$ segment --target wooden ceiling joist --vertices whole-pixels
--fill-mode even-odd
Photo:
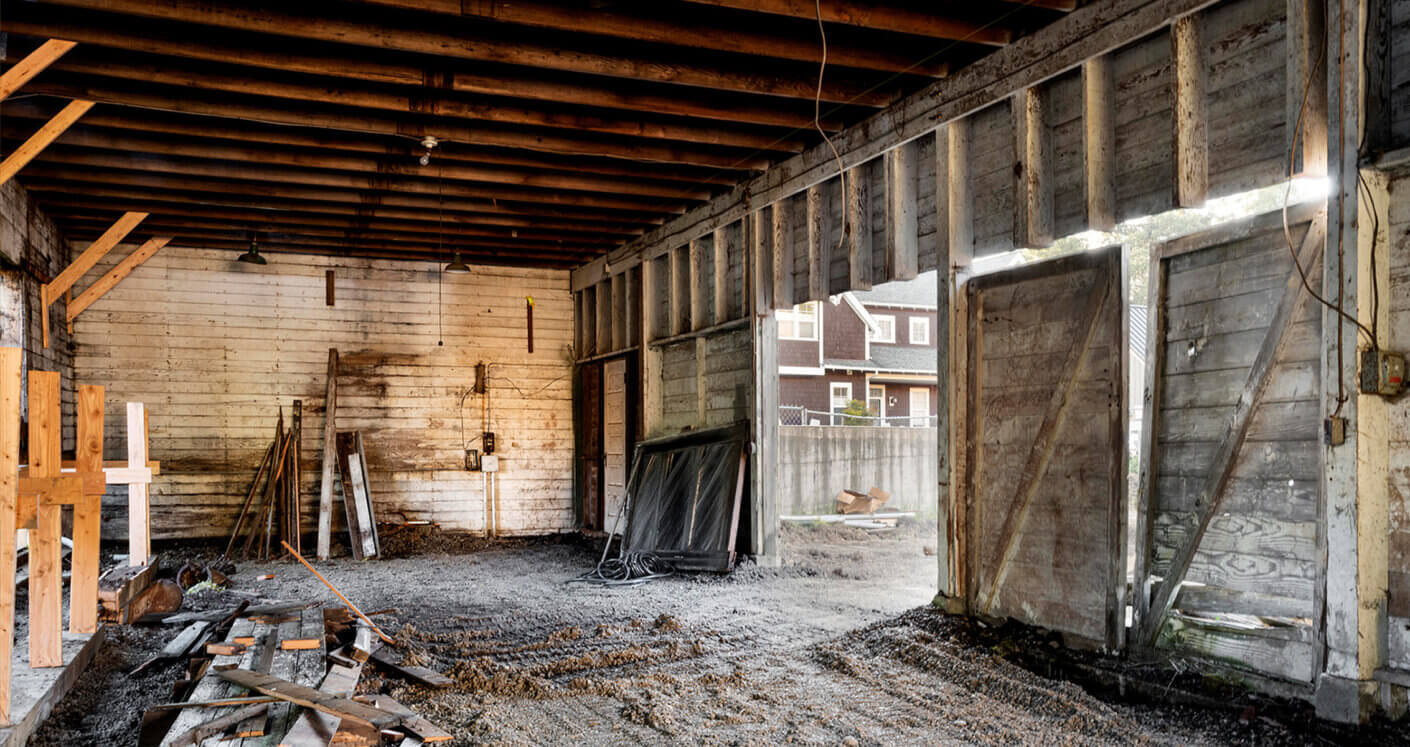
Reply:
[[[454,142],[581,156],[597,156],[662,163],[677,163],[734,170],[762,170],[770,161],[765,154],[669,141],[637,139],[596,138],[559,131],[538,131],[499,125],[470,125],[457,120],[394,116],[383,111],[337,109],[252,96],[211,95],[169,87],[143,86],[89,76],[85,79],[48,78],[31,85],[33,91],[68,98],[82,98],[104,103],[213,117],[419,139],[427,135]]]
[[[83,127],[102,127],[117,131],[167,134],[336,151],[400,158],[412,164],[425,149],[411,138],[389,138],[331,133],[325,130],[253,125],[232,120],[213,121],[204,118],[160,116],[152,112],[115,107],[107,107],[85,115]],[[743,172],[687,166],[629,163],[613,159],[570,157],[468,146],[458,143],[441,143],[435,150],[435,160],[465,164],[515,166],[543,170],[727,186],[732,186]],[[48,119],[53,108],[28,100],[4,106],[6,119]]]
[[[328,76],[420,88],[431,85],[441,90],[631,111],[792,128],[813,126],[812,102],[759,95],[716,93],[684,97],[678,87],[648,83],[625,85],[620,81],[602,83],[593,78],[510,68],[486,72],[484,65],[463,63],[450,70],[407,61],[327,49],[328,45],[299,45],[297,49],[270,49],[218,39],[193,39],[188,32],[153,29],[151,22],[140,29],[127,29],[107,23],[91,23],[69,12],[55,13],[41,6],[27,5],[6,17],[6,27],[15,34],[40,35],[58,30],[77,41],[103,47],[192,60],[227,63],[237,59],[240,64],[288,73]],[[882,107],[896,96],[894,91],[880,87],[874,91],[859,91],[850,103],[867,107]],[[840,130],[841,122],[825,116],[821,123],[827,131]]]
[[[0,76],[0,102],[5,99],[75,46],[76,42],[64,40],[51,39],[46,41],[23,59],[17,62]]]
[[[65,131],[95,104],[91,101],[75,100],[68,104],[0,162],[0,184],[4,184]]]
[[[79,279],[147,217],[148,213],[136,212],[128,212],[123,215],[96,239],[91,245],[52,280],[41,287],[42,323],[43,346],[47,349],[49,342],[49,308],[52,303],[71,289],[75,282]]]
[[[424,54],[618,78],[645,80],[711,89],[763,94],[812,100],[819,95],[815,74],[799,66],[797,75],[786,77],[759,71],[757,64],[713,65],[682,59],[647,59],[603,52],[609,45],[590,43],[574,49],[537,41],[534,33],[515,39],[484,29],[479,33],[447,28],[445,22],[393,23],[392,16],[381,15],[374,24],[349,14],[317,15],[267,7],[253,8],[243,4],[200,0],[48,0],[52,5],[118,13],[144,18],[177,21],[224,29],[258,32],[296,38],[338,42],[384,50]],[[829,102],[850,102],[868,90],[868,86],[823,82],[821,98]]]
[[[467,3],[455,0],[361,0],[364,4],[462,17],[484,19],[524,26],[741,54],[758,55],[811,63],[821,61],[821,49],[814,31],[810,28],[805,35],[772,33],[742,26],[726,27],[701,23],[699,19],[683,18],[673,19],[607,11],[584,13],[579,9],[545,2],[489,0]],[[833,42],[827,50],[829,64],[888,72],[913,72],[934,77],[942,77],[948,68],[943,64],[917,63],[917,57],[882,48],[858,47]],[[986,40],[982,43],[1007,43],[1007,38],[994,42]],[[972,29],[973,34],[984,34],[986,30]],[[680,8],[670,8],[677,15]]]
[[[704,0],[583,6],[563,0],[352,0],[324,3],[249,3],[236,0],[0,0],[9,43],[0,48],[10,81],[26,76],[24,99],[5,107],[0,132],[7,148],[33,151],[20,179],[70,238],[103,238],[117,212],[151,213],[145,227],[180,242],[239,249],[255,236],[269,250],[394,259],[438,260],[454,246],[472,261],[552,267],[579,266],[708,201],[721,199],[789,156],[815,149],[829,132],[843,148],[861,120],[946,75],[966,69],[991,49],[1061,17],[1077,0],[1002,0],[925,9],[907,0],[868,5],[852,0]],[[62,99],[104,104],[64,132],[44,123],[63,106]],[[39,72],[24,52],[54,50],[53,38],[80,45]],[[22,146],[40,126],[46,149]]]

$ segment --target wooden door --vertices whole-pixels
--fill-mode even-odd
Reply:
[[[629,442],[628,423],[628,361],[624,358],[617,358],[605,363],[603,367],[603,509],[603,526],[606,531],[624,532],[625,518],[619,520],[626,493]]]
[[[1326,215],[1319,205],[1289,209],[1287,233],[1281,210],[1165,243],[1152,250],[1146,398],[1141,453],[1140,533],[1136,557],[1136,587],[1149,589],[1135,604],[1142,643],[1182,648],[1288,680],[1310,683],[1319,666],[1322,572],[1318,542],[1320,475],[1321,308],[1307,291],[1293,260],[1294,251],[1311,287],[1319,287]]]
[[[964,596],[971,611],[984,616],[1007,617],[1065,633],[1071,641],[1115,650],[1123,644],[1125,625],[1125,523],[1127,452],[1125,433],[1126,345],[1125,278],[1122,248],[1111,247],[974,278],[968,285],[966,504],[960,508]]]

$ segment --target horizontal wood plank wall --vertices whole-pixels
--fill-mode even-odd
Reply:
[[[260,458],[272,435],[279,406],[303,400],[304,492],[309,497],[317,493],[328,347],[340,350],[337,428],[363,431],[377,511],[381,520],[428,519],[450,529],[481,530],[484,522],[483,476],[463,470],[463,448],[480,448],[481,396],[460,397],[474,384],[476,362],[490,362],[489,429],[496,433],[500,458],[500,531],[511,534],[555,533],[572,527],[572,422],[570,363],[573,311],[567,272],[476,267],[470,275],[446,275],[438,292],[437,265],[274,254],[265,268],[238,264],[231,252],[168,246],[75,320],[76,370],[80,382],[105,385],[109,411],[128,400],[145,402],[150,416],[151,453],[164,467],[151,492],[154,537],[215,536],[227,534]],[[109,418],[105,438],[110,450],[126,448],[121,418]],[[336,307],[324,306],[324,272],[335,268],[339,296]],[[534,354],[527,353],[525,295],[534,297]],[[126,531],[117,512],[105,516],[104,536],[120,536]],[[102,272],[131,250],[120,246],[95,271]],[[317,501],[306,499],[305,527],[312,530]],[[444,310],[438,335],[437,303]],[[106,500],[121,501],[116,490]]]
[[[26,191],[12,179],[0,187],[0,254],[15,269],[0,271],[0,282],[6,290],[0,294],[0,345],[25,348],[24,369],[58,371],[61,376],[61,402],[63,449],[68,450],[74,448],[76,391],[73,374],[73,350],[67,330],[64,299],[60,299],[50,307],[50,347],[44,348],[42,340],[42,310],[40,295],[41,285],[67,267],[70,255],[69,249],[54,222],[35,205]]]
[[[1390,580],[1389,588],[1390,640],[1389,655],[1392,665],[1410,670],[1410,398],[1403,396],[1390,402],[1390,480],[1389,491],[1390,513]],[[1410,169],[1393,176],[1390,189],[1389,220],[1389,349],[1403,352],[1410,349]]]

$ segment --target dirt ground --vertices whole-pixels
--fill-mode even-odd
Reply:
[[[747,563],[729,575],[678,575],[636,587],[606,588],[568,582],[592,566],[599,547],[582,537],[495,541],[411,530],[384,538],[389,557],[364,563],[337,558],[320,569],[365,610],[394,609],[378,618],[415,662],[444,672],[457,682],[450,690],[435,691],[365,671],[360,690],[386,692],[458,736],[456,744],[647,744],[811,745],[954,744],[1247,744],[1410,743],[1405,727],[1381,724],[1353,732],[1314,722],[1305,707],[1235,698],[1224,708],[1157,707],[1091,694],[1072,682],[1040,676],[1037,653],[1055,645],[1034,632],[1001,630],[941,614],[928,607],[935,587],[934,524],[877,533],[842,527],[784,527],[784,566],[766,569]],[[112,628],[106,648],[36,737],[36,744],[135,744],[144,707],[168,699],[179,668],[171,664],[135,679],[124,674],[178,631],[169,628]],[[305,570],[291,562],[241,565],[230,591],[191,595],[186,606],[199,609],[229,604],[252,592],[270,600],[337,600]],[[167,556],[201,554],[202,548],[167,548]]]

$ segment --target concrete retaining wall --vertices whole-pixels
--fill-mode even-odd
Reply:
[[[889,492],[891,497],[884,510],[915,511],[919,517],[934,518],[937,504],[937,432],[934,428],[780,426],[779,431],[779,514],[784,515],[834,513],[836,496],[844,487],[866,492],[875,485]]]

